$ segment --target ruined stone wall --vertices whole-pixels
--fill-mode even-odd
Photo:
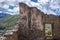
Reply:
[[[18,32],[16,31],[12,33],[8,33],[4,34],[4,37],[6,37],[6,40],[18,40]]]
[[[21,14],[20,18],[19,31],[19,40],[44,40],[44,36],[42,35],[44,35],[43,30],[44,32],[43,28],[43,24],[42,26],[41,22],[42,24],[41,19],[40,13],[39,13],[37,8],[29,7],[25,4],[21,3],[20,4],[20,16]]]
[[[48,23],[49,25],[49,23],[52,24],[53,38],[58,38],[56,39],[60,38],[60,17],[59,16],[51,15],[53,14],[49,15],[45,14],[39,10],[35,7],[30,7],[23,3],[21,3],[19,4],[20,10],[20,15],[19,28],[18,32],[19,30],[18,34],[19,32],[18,36],[19,35],[18,37],[20,37],[17,39],[22,40],[44,40],[45,38],[45,28],[44,24]]]
[[[42,21],[41,18],[42,20],[41,15],[42,11],[41,13],[37,8],[33,7],[31,9],[31,28],[34,32],[31,33],[34,35],[32,35],[34,38],[34,40],[44,40],[44,33]],[[35,39],[35,37],[36,37],[36,38]]]
[[[30,8],[24,4],[20,4],[19,7],[20,5],[20,17],[19,26],[18,35],[18,39],[21,40],[29,40],[29,28],[28,17],[30,9]]]
[[[52,28],[53,38],[57,38],[56,39],[60,38],[60,20],[59,16],[52,15],[42,14],[42,23],[47,24],[45,23],[49,23],[52,24]]]

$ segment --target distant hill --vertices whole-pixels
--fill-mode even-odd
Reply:
[[[1,13],[0,14],[0,18],[2,18],[10,15],[11,14]]]
[[[10,27],[15,24],[18,20],[19,19],[19,15],[8,15],[8,16],[1,18],[0,19],[0,27]]]

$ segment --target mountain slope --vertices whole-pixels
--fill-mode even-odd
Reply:
[[[3,18],[0,18],[0,28],[1,26],[4,27],[10,27],[15,24],[18,20],[19,19],[19,15],[10,15]]]
[[[11,14],[1,13],[0,14],[0,18],[2,18],[10,15]]]

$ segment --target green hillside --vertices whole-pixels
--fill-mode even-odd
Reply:
[[[10,27],[15,24],[18,20],[19,19],[19,15],[10,15],[3,18],[0,18],[0,27]]]

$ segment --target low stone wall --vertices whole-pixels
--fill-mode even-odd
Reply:
[[[7,30],[7,31],[4,35],[5,38],[6,36],[6,40],[18,40],[18,31],[16,30]]]

